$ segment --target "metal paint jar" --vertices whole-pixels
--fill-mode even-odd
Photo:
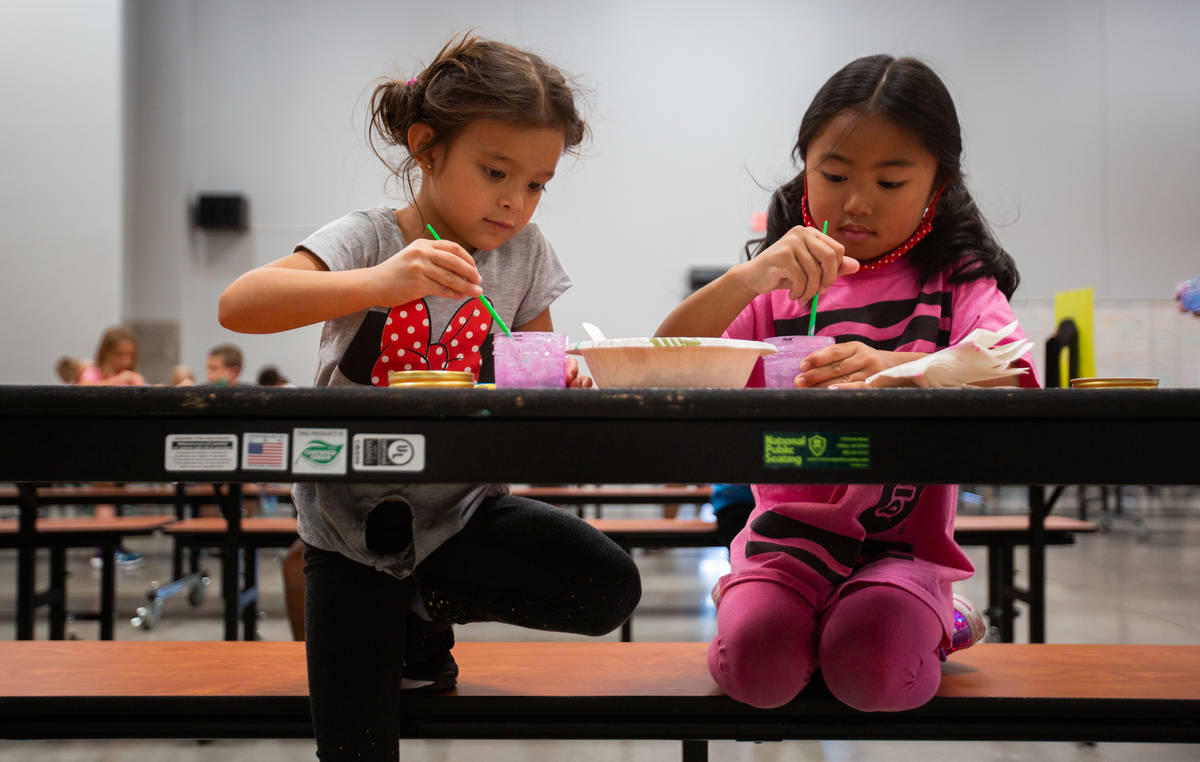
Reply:
[[[469,371],[423,370],[409,370],[405,371],[389,371],[388,375],[389,383],[389,388],[473,388],[475,384],[474,375]]]
[[[1159,378],[1141,377],[1110,377],[1108,378],[1076,378],[1070,379],[1070,388],[1087,388],[1091,389],[1102,388],[1157,388],[1159,384]]]

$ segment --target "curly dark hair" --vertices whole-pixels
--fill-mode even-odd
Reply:
[[[510,45],[465,34],[448,42],[421,73],[410,79],[386,79],[373,90],[366,136],[376,155],[413,195],[412,181],[418,157],[439,145],[448,145],[472,122],[488,119],[524,127],[550,127],[563,130],[565,152],[572,154],[585,137],[588,128],[576,109],[575,90],[564,74],[539,56]],[[418,122],[432,127],[433,139],[413,153],[407,144],[408,129]],[[379,144],[402,147],[408,154],[395,166],[382,155]]]

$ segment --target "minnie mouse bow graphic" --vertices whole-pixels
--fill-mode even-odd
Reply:
[[[388,387],[388,371],[435,370],[469,371],[478,379],[482,359],[481,349],[490,332],[493,319],[477,300],[469,300],[458,308],[436,341],[432,340],[428,306],[423,298],[389,309],[380,335],[379,352],[370,373],[370,384]]]
[[[368,311],[340,359],[337,368],[347,381],[358,384],[388,387],[388,370],[449,370],[470,371],[479,379],[482,375],[489,381],[492,368],[490,331],[493,319],[476,300],[469,300],[460,305],[434,342],[432,338],[428,305],[423,298],[387,310],[377,309]]]

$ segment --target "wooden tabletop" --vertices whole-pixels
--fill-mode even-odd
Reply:
[[[90,533],[123,535],[130,534],[149,533],[175,521],[174,516],[160,515],[147,516],[119,516],[104,518],[85,517],[67,518],[37,518],[36,523],[36,531],[40,534],[69,534],[85,532]],[[18,519],[0,519],[0,534],[15,534],[18,530]]]
[[[512,488],[512,494],[553,503],[588,504],[692,503],[710,501],[713,487],[706,485],[619,487],[564,485],[560,486],[516,486]]]
[[[129,484],[96,483],[81,485],[40,485],[36,490],[38,501],[43,504],[91,504],[99,502],[142,503],[164,504],[173,502],[180,497],[174,484],[165,483]],[[242,485],[242,499],[256,500],[265,495],[290,500],[292,484],[264,484],[249,482]],[[210,483],[187,483],[181,499],[190,504],[206,501],[216,505],[219,496],[214,485]],[[0,504],[17,504],[20,498],[18,488],[13,484],[0,484]]]
[[[715,535],[717,528],[716,522],[699,519],[586,519],[588,523],[606,535],[634,538],[668,534],[683,538]],[[1007,516],[958,516],[955,522],[956,534],[986,533],[1019,534],[1029,529],[1029,517],[1020,515]],[[218,535],[226,532],[227,524],[223,517],[195,517],[167,524],[163,530],[170,534],[205,534]],[[245,517],[241,524],[243,533],[296,533],[297,519],[289,517]],[[1045,528],[1049,533],[1095,532],[1096,523],[1052,515],[1047,517]],[[4,523],[0,521],[0,531],[4,531]]]
[[[1019,532],[1029,530],[1030,518],[1028,514],[1017,514],[1015,515],[956,515],[954,526],[956,532],[997,531]],[[1046,517],[1044,524],[1045,530],[1056,532],[1081,532],[1085,533],[1097,531],[1097,523],[1053,514]]]
[[[220,517],[196,517],[173,522],[165,527],[164,531],[169,534],[224,534],[227,530],[227,520]],[[297,519],[293,517],[242,517],[241,522],[241,531],[250,534],[263,532],[270,533],[297,532]]]

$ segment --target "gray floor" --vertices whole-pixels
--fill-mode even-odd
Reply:
[[[1191,489],[1169,488],[1150,496],[1134,489],[1108,531],[1081,537],[1075,546],[1051,548],[1048,555],[1049,642],[1200,644],[1200,494]],[[709,759],[766,762],[777,760],[824,760],[828,762],[929,760],[1097,762],[1136,759],[1140,762],[1200,761],[1200,746],[1136,744],[853,742],[830,741],[771,743],[711,742]],[[635,639],[664,641],[707,640],[712,636],[715,615],[707,593],[726,566],[723,550],[671,550],[636,553],[646,592],[634,620]],[[91,761],[236,762],[315,759],[310,741],[222,741],[210,742],[134,741],[0,742],[0,762],[32,759],[71,762]],[[680,748],[675,742],[595,741],[566,742],[406,741],[401,745],[401,759],[422,762],[460,761],[571,760],[575,762],[677,760]],[[216,582],[199,608],[179,597],[168,600],[164,615],[152,632],[134,628],[129,621],[151,583],[169,576],[169,542],[160,537],[131,540],[130,547],[146,554],[147,565],[118,575],[118,640],[185,640],[220,639],[222,630]],[[262,557],[263,639],[290,639],[282,601],[278,556],[269,550]],[[97,605],[97,574],[89,567],[87,551],[76,551],[71,558],[70,603],[83,611]],[[455,629],[460,640],[525,640],[557,637],[500,625],[480,624]],[[12,637],[14,553],[0,554],[0,632]],[[1018,490],[987,491],[989,511],[1019,511],[1023,495]],[[986,599],[985,581],[979,574],[957,590],[978,601]],[[98,637],[94,621],[71,623],[68,634],[83,640]],[[657,508],[606,509],[605,516],[653,516]],[[1076,516],[1072,495],[1057,511]],[[978,569],[985,561],[979,549],[969,549]],[[681,516],[695,516],[697,508],[684,506]],[[1024,623],[1018,619],[1019,640],[1025,640]]]

